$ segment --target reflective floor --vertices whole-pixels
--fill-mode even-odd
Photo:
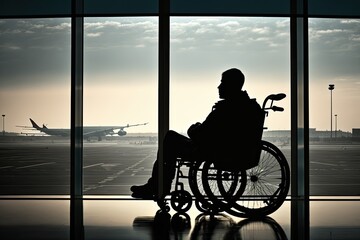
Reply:
[[[272,239],[299,239],[292,232],[291,200],[287,201],[274,213],[263,219],[252,220],[236,217],[225,213],[212,217],[204,215],[193,206],[186,214],[178,214],[172,210],[168,213],[158,213],[158,205],[153,201],[149,200],[111,199],[90,199],[82,201],[77,207],[79,215],[75,216],[77,225],[71,224],[70,203],[69,199],[19,199],[11,198],[7,199],[0,199],[0,240],[34,239],[38,240],[69,239],[103,240],[124,239],[130,240],[135,239],[143,240],[150,239]],[[318,198],[310,200],[310,223],[309,227],[310,239],[360,239],[360,199],[334,198]]]

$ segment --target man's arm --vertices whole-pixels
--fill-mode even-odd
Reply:
[[[196,123],[191,125],[188,129],[187,133],[190,138],[194,137],[194,135],[197,135],[193,133],[197,131],[195,130],[202,124],[199,122]]]

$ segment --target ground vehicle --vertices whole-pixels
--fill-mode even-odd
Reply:
[[[259,217],[269,215],[278,209],[284,202],[288,193],[290,184],[290,171],[288,163],[282,152],[273,144],[269,142],[261,140],[261,151],[259,162],[256,166],[246,170],[232,171],[223,170],[218,168],[210,161],[202,160],[190,161],[186,159],[180,159],[177,163],[177,171],[175,189],[171,194],[171,205],[173,209],[179,212],[186,212],[191,208],[193,197],[189,192],[184,189],[184,186],[180,179],[187,178],[192,192],[195,198],[195,203],[197,208],[204,213],[215,214],[221,212],[226,212],[232,215],[240,217]],[[273,105],[273,101],[278,101],[286,97],[284,93],[279,94],[271,94],[264,100],[262,108],[264,112],[264,118],[267,118],[269,110],[278,111],[282,111],[284,109]],[[184,175],[181,169],[182,165],[189,167],[188,175]],[[166,203],[161,199],[157,204],[162,208],[166,208]]]

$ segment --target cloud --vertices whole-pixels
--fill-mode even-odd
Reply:
[[[283,20],[277,20],[275,23],[277,28],[286,28],[288,29],[290,25],[290,21],[289,19],[285,19]]]
[[[255,33],[261,34],[265,34],[269,33],[269,28],[267,27],[258,27],[251,30],[251,31]]]
[[[70,30],[71,28],[71,24],[69,23],[60,23],[60,24],[52,26],[47,26],[46,29],[55,30],[63,30],[67,29]]]
[[[91,38],[92,37],[99,37],[104,33],[102,32],[98,32],[94,33],[87,33],[86,36]]]
[[[96,29],[96,30],[105,28],[106,27],[114,28],[118,28],[122,25],[121,24],[120,22],[112,21],[99,21],[95,22],[88,22],[84,23],[84,26],[85,30],[92,29]]]
[[[269,41],[270,38],[268,37],[254,37],[256,38],[251,38],[251,41],[255,41],[264,42]]]
[[[245,49],[257,48],[256,43],[261,43],[268,47],[275,48],[279,46],[283,46],[289,38],[289,34],[285,35],[288,30],[289,32],[289,26],[285,27],[290,22],[284,20],[282,21],[278,19],[274,20],[266,21],[262,19],[260,20],[256,18],[237,18],[229,17],[221,18],[216,17],[212,18],[207,18],[203,20],[202,18],[178,18],[172,19],[170,28],[171,34],[171,43],[177,45],[173,45],[174,50],[182,51],[195,48],[201,50],[212,51],[210,48],[221,49],[226,52],[228,48],[230,52],[233,51],[235,46],[237,48],[241,47]],[[192,41],[186,41],[190,37]]]
[[[225,21],[227,22],[217,24],[218,27],[225,27],[229,29],[233,29],[232,28],[240,26],[239,22],[237,21]]]
[[[0,45],[0,49],[5,50],[16,51],[21,49],[21,47],[14,45]]]
[[[341,33],[346,32],[346,30],[340,29],[327,29],[323,30],[317,30],[316,33],[320,35],[324,35],[337,33]]]
[[[158,43],[158,31],[157,20],[154,18],[122,18],[111,20],[107,20],[110,18],[97,18],[93,19],[89,19],[85,24],[86,48],[95,52],[99,52],[114,49],[122,49],[126,48],[130,51],[135,48],[139,48],[139,46],[153,46]]]
[[[351,40],[356,42],[360,42],[360,34],[355,34],[351,36],[350,37]]]
[[[251,79],[261,78],[263,82],[272,78],[283,81],[283,86],[287,86],[289,79],[290,23],[288,18],[188,17],[171,17],[170,28],[171,37],[170,44],[172,71],[191,76],[205,72],[210,75],[205,81],[212,77],[212,74],[225,66],[242,65]],[[70,20],[66,18],[56,19],[19,19],[0,20],[0,70],[3,80],[1,86],[9,87],[17,85],[24,87],[29,85],[46,86],[55,82],[59,84],[69,83],[70,73],[70,49],[71,45],[70,32]],[[154,17],[118,18],[85,18],[85,73],[87,84],[91,81],[104,85],[104,76],[109,76],[108,84],[130,78],[122,77],[134,75],[157,71],[158,49],[158,19]],[[359,84],[360,19],[310,19],[310,60],[311,79],[319,82],[334,79],[351,87],[355,91],[354,96],[359,96]],[[146,77],[142,77],[138,82],[147,81]],[[180,81],[187,81],[186,76]]]
[[[39,29],[46,27],[45,26],[45,24],[32,24],[32,27],[30,28]]]
[[[341,22],[339,23],[346,24],[360,24],[360,20],[356,19],[344,19],[339,21]]]
[[[85,31],[89,31],[94,29],[97,30],[106,28],[107,29],[120,30],[120,29],[124,30],[128,29],[129,30],[146,30],[157,29],[157,24],[153,21],[138,19],[130,20],[132,19],[125,18],[123,19],[119,19],[119,21],[112,20],[112,21],[107,20],[101,21],[103,20],[99,19],[95,21],[92,19],[88,20],[90,21],[85,23],[84,24]]]

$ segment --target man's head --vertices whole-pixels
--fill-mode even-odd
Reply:
[[[222,99],[227,99],[236,97],[240,92],[243,86],[245,79],[244,75],[243,74],[239,69],[235,68],[231,68],[223,72],[220,85],[218,87],[219,93],[219,97]]]

